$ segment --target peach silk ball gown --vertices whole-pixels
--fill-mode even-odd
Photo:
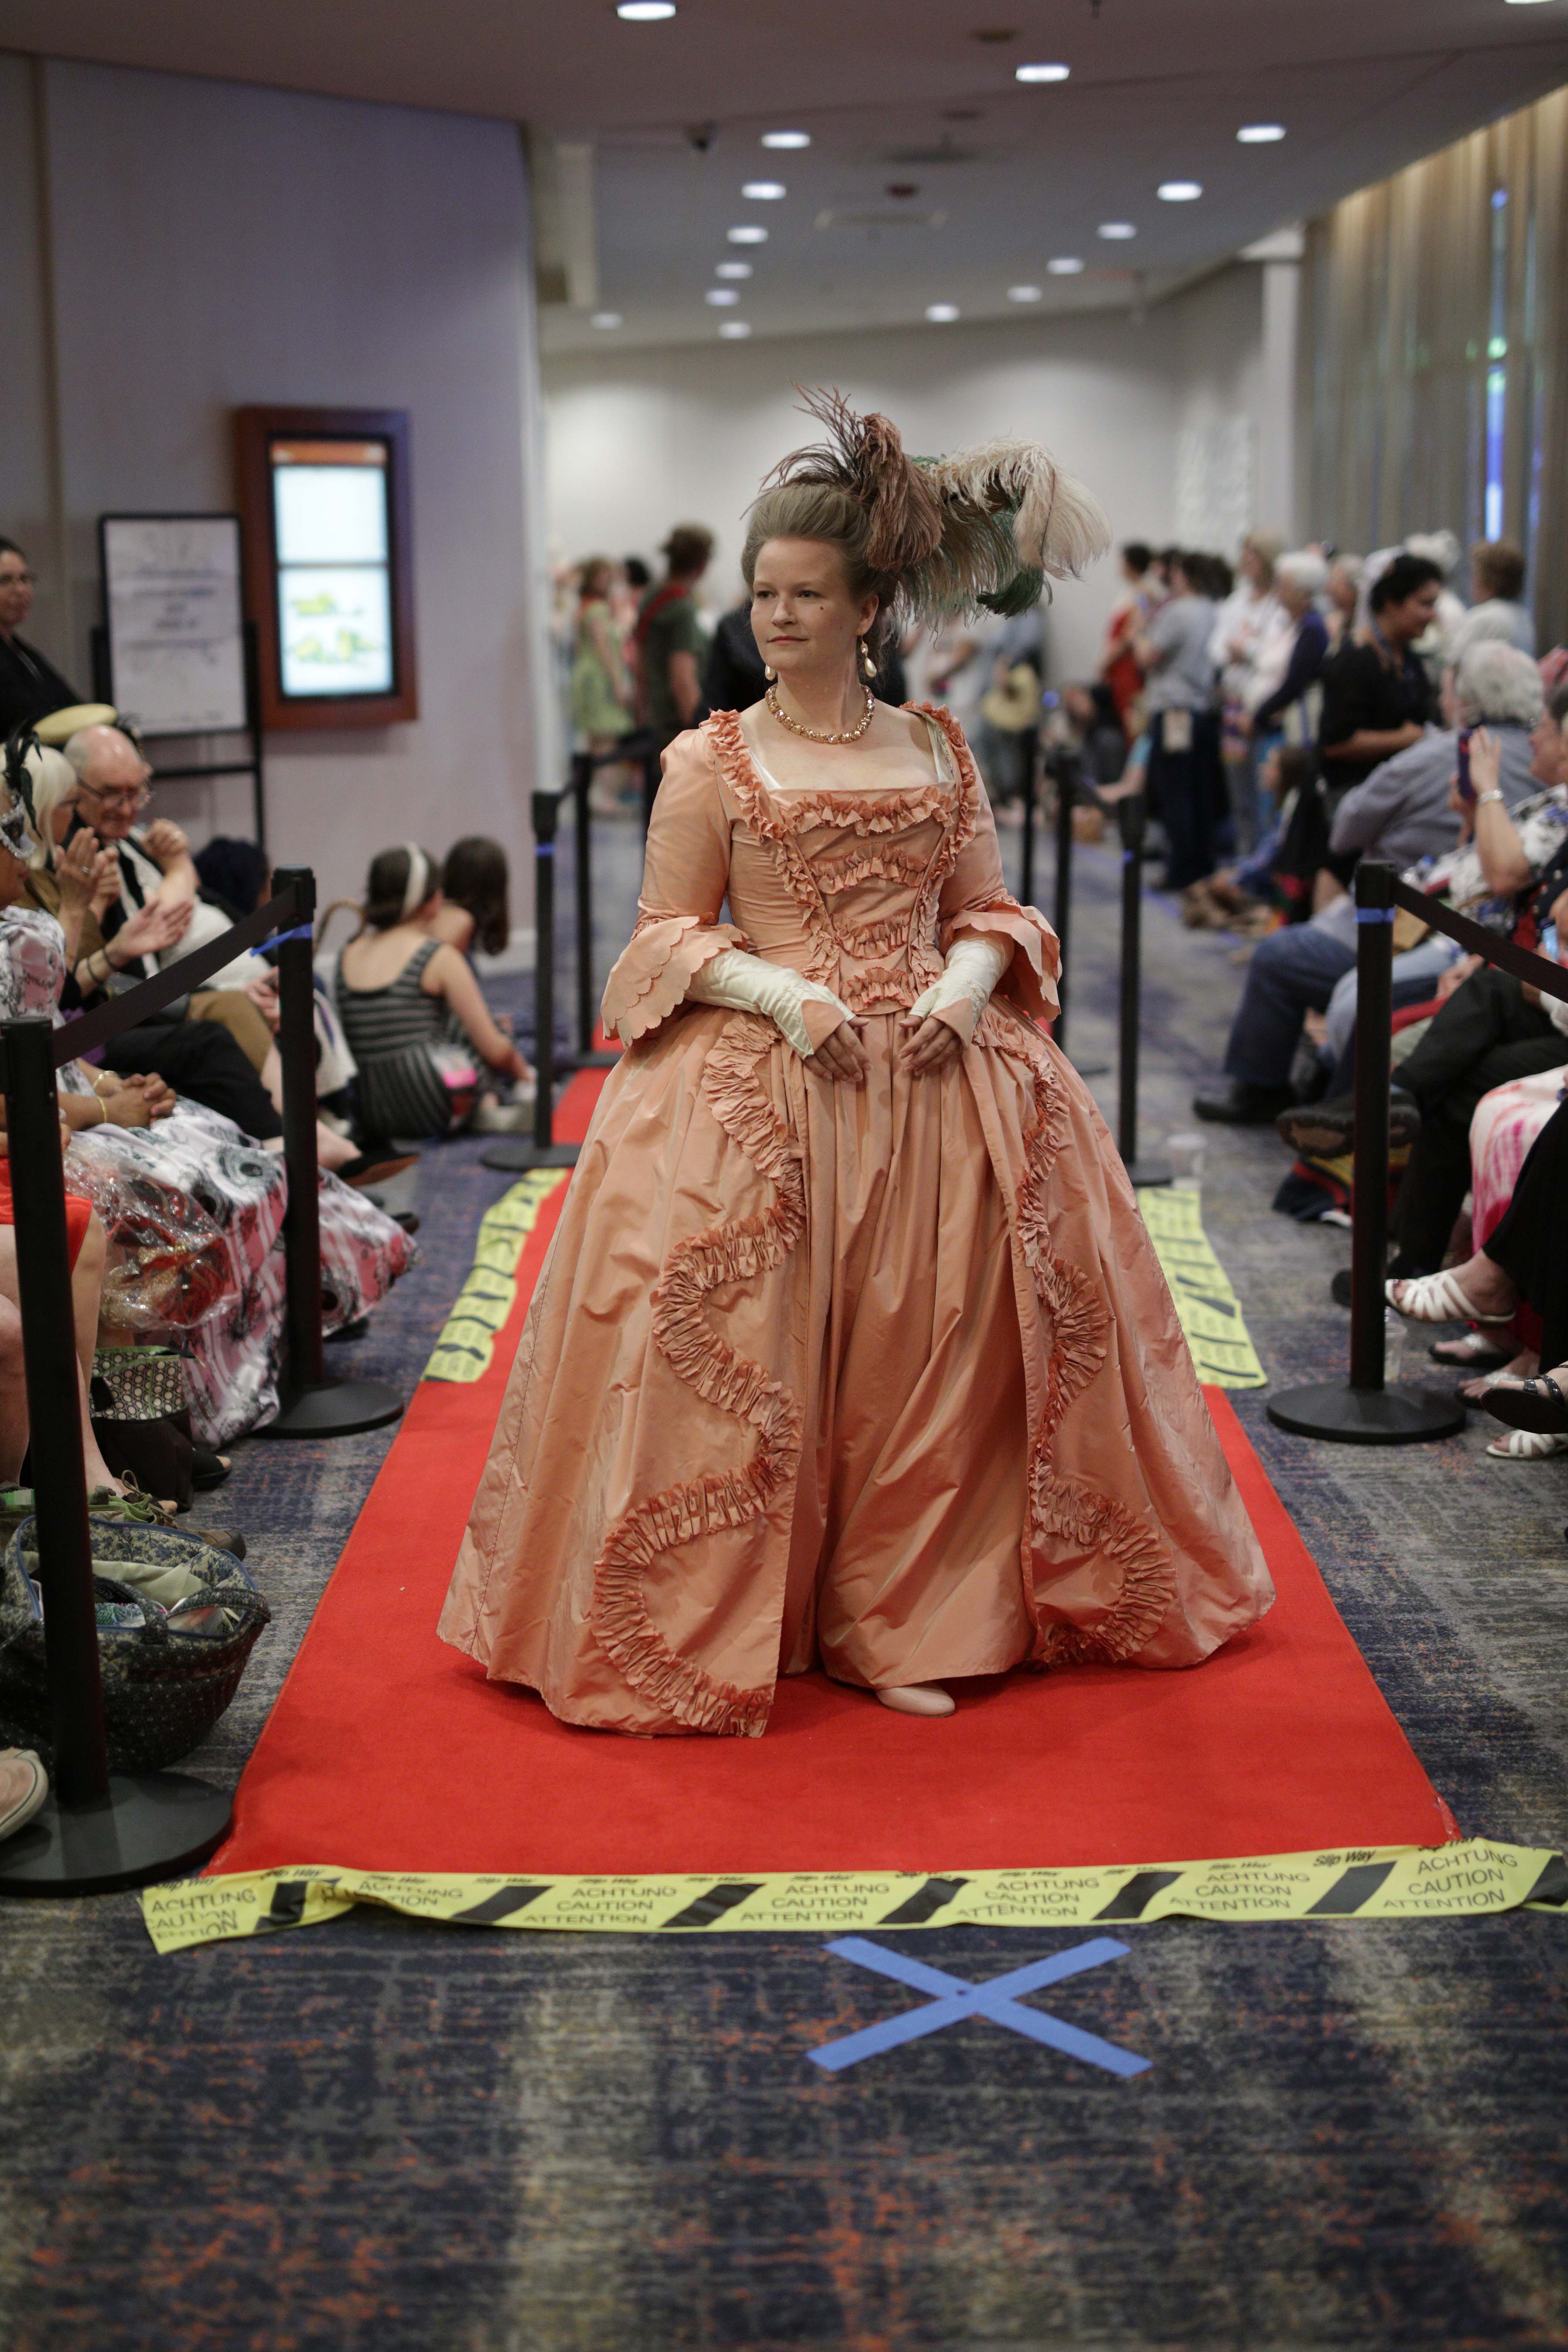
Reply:
[[[637,1733],[763,1734],[779,1675],[811,1668],[868,1688],[1097,1661],[1190,1666],[1261,1615],[1274,1596],[1263,1558],[1220,1449],[1167,1288],[1111,1139],[1082,1082],[1036,1023],[1055,1009],[1056,935],[1005,892],[993,819],[968,747],[946,713],[927,711],[932,773],[920,789],[783,789],[757,763],[735,714],[720,714],[670,747],[650,829],[638,924],[605,989],[604,1017],[628,1046],[605,1085],[530,1314],[439,1630],[496,1678],[531,1685],[563,1720]],[[871,1068],[857,1087],[804,1063],[766,1018],[684,1002],[692,975],[731,945],[822,982],[860,1016]],[[979,933],[1014,942],[1013,960],[962,1055],[919,1077],[896,1066],[897,1017],[939,974],[952,940]],[[816,1043],[837,1016],[808,1006]]]

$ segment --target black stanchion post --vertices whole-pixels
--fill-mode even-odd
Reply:
[[[1040,746],[1038,727],[1026,730],[1021,740],[1024,765],[1019,898],[1023,904],[1031,905],[1034,898],[1037,803],[1040,771]]]
[[[1351,1349],[1348,1383],[1320,1384],[1284,1392],[1268,1402],[1268,1418],[1289,1432],[1334,1442],[1390,1444],[1453,1435],[1466,1426],[1463,1399],[1426,1389],[1384,1387],[1385,1279],[1389,1161],[1393,930],[1394,867],[1364,858],[1355,873],[1355,895],[1358,932]]]
[[[44,1807],[26,1828],[0,1845],[0,1894],[82,1894],[133,1885],[195,1865],[211,1854],[228,1829],[228,1798],[184,1774],[110,1775],[106,1752],[83,1445],[80,1369],[77,1355],[51,1024],[34,1017],[5,1023],[3,1034],[8,1146],[15,1201],[16,1252],[52,1746],[52,1788]]]
[[[577,1162],[579,1146],[556,1142],[552,1138],[553,1097],[556,1065],[554,1030],[554,868],[560,793],[543,789],[531,794],[531,820],[535,839],[535,969],[536,1095],[533,1140],[500,1140],[481,1153],[481,1165],[513,1173],[537,1168],[570,1168]]]
[[[584,751],[573,755],[569,782],[574,803],[574,849],[576,980],[576,1050],[572,1059],[577,1068],[610,1067],[620,1058],[617,1053],[594,1045],[596,1009],[594,978],[594,931],[592,895],[592,816],[590,799],[593,779],[598,762],[591,752]]]
[[[286,1269],[286,1348],[281,1411],[257,1434],[273,1438],[317,1438],[352,1434],[384,1425],[401,1416],[404,1400],[384,1382],[328,1380],[323,1368],[312,929],[316,901],[315,879],[311,869],[281,867],[274,871],[274,891],[291,890],[294,902],[289,928],[278,940],[279,1049],[282,1066],[284,1150],[289,1192],[284,1230]]]
[[[1140,1052],[1142,856],[1146,817],[1145,798],[1140,792],[1116,803],[1121,844],[1121,917],[1119,988],[1119,1103],[1118,1148],[1129,1177],[1136,1188],[1167,1185],[1173,1180],[1171,1167],[1163,1161],[1139,1159],[1137,1144],[1138,1129],[1137,1086]]]

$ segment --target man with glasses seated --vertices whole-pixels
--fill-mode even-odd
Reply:
[[[119,727],[99,723],[80,729],[63,746],[71,782],[62,797],[42,789],[35,798],[47,863],[33,869],[27,893],[46,912],[58,913],[60,891],[54,868],[64,847],[85,829],[113,856],[83,919],[72,975],[80,1001],[89,1006],[144,979],[231,926],[227,917],[201,903],[199,879],[182,830],[165,818],[138,829],[137,821],[149,802],[152,771],[129,735]],[[271,1030],[249,987],[235,985],[244,966],[213,976],[227,985],[207,986],[111,1041],[104,1049],[105,1066],[119,1072],[153,1072],[179,1092],[230,1118],[254,1139],[274,1144],[281,1136],[281,1118],[260,1076],[272,1048]]]

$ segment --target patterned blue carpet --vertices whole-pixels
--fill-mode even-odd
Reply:
[[[806,2053],[909,2006],[912,1997],[803,1938],[713,1937],[680,1943],[433,1929],[381,1916],[158,1960],[130,1897],[4,1911],[5,2027],[0,2041],[0,2341],[12,2352],[244,2347],[244,2352],[644,2352],[645,2347],[1209,2347],[1245,2352],[1568,2343],[1563,2124],[1568,1923],[1547,1916],[1401,1926],[1133,1927],[1129,1957],[1039,1996],[1037,2004],[1153,2062],[1127,2082],[973,2019],[829,2078]],[[1484,1431],[1396,1454],[1313,1447],[1271,1430],[1259,1391],[1236,1402],[1399,1718],[1466,1830],[1554,1843],[1563,1840],[1568,1468],[1488,1462]],[[199,1769],[232,1779],[254,1738],[391,1434],[318,1447],[249,1444],[221,1501],[245,1530],[277,1620]],[[1326,1299],[1348,1238],[1269,1215],[1280,1150],[1270,1133],[1210,1134],[1205,1214],[1271,1378],[1329,1377],[1342,1361],[1346,1320]],[[362,1339],[331,1360],[410,1387],[467,1266],[477,1218],[505,1186],[466,1141],[427,1153],[396,1202],[421,1212],[423,1259]],[[1184,935],[1157,900],[1147,909],[1145,1136],[1187,1127],[1190,1083],[1215,1066],[1239,981],[1228,940]],[[1079,859],[1075,1051],[1110,1059],[1115,866],[1100,850]],[[952,1930],[906,1941],[928,1963],[978,1980],[1082,1939],[1077,1932]],[[630,835],[602,828],[601,968],[636,887]],[[391,1751],[387,1775],[452,1774],[446,1757]],[[527,1018],[527,982],[503,981],[496,1003]]]

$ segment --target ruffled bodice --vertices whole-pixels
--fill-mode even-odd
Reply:
[[[982,786],[963,737],[946,712],[926,709],[934,761],[930,783],[901,790],[782,791],[755,761],[735,713],[722,713],[670,749],[660,797],[681,820],[682,866],[666,883],[653,840],[637,931],[606,985],[602,1017],[627,1043],[648,1033],[681,1005],[692,977],[710,957],[736,945],[828,987],[856,1013],[906,1009],[941,973],[946,950],[963,934],[1003,933],[1016,950],[1000,991],[1030,1016],[1054,1012],[1058,950],[1051,927],[1002,889],[993,836],[977,841]],[[710,918],[689,913],[694,846],[712,896]],[[731,921],[718,920],[726,897]]]

